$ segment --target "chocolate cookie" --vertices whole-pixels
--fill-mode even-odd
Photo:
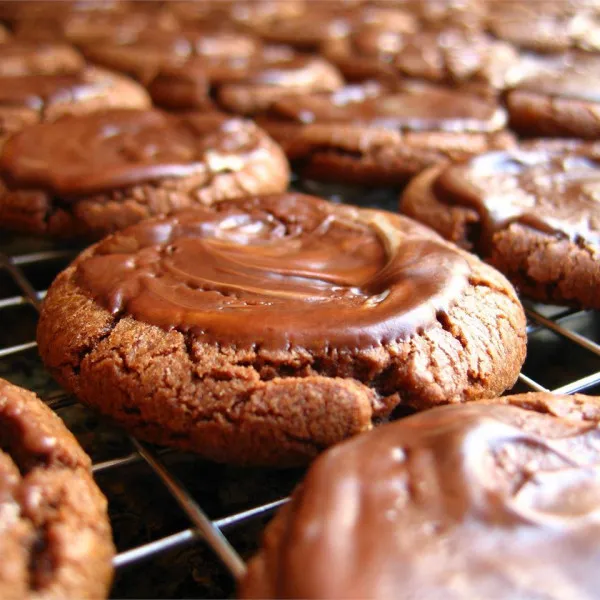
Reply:
[[[387,93],[378,86],[366,85],[342,89],[331,95],[311,95],[286,98],[275,103],[265,118],[258,120],[283,146],[303,177],[319,180],[371,185],[401,185],[426,167],[450,160],[457,160],[493,149],[511,147],[514,138],[503,129],[506,119],[505,111],[495,101],[452,90],[415,85],[395,94]]]
[[[0,152],[0,221],[3,227],[19,231],[65,237],[82,236],[96,238],[152,215],[173,213],[197,204],[207,204],[252,193],[282,192],[288,186],[289,170],[283,152],[269,137],[252,123],[215,115],[172,116],[155,110],[125,110],[121,109],[63,118],[51,123],[33,125],[11,137]]]
[[[532,394],[507,400],[507,405],[481,404],[441,407],[400,420],[338,446],[317,459],[287,505],[267,527],[260,553],[252,560],[238,590],[241,598],[367,598],[538,599],[593,598],[600,585],[600,475],[600,398],[571,397],[554,398]],[[552,406],[561,405],[556,416]]]
[[[42,121],[52,121],[64,115],[82,114],[110,108],[131,108],[140,109],[149,108],[151,104],[150,98],[143,88],[128,78],[98,68],[88,67],[72,73],[53,75],[0,76],[0,146],[5,138],[26,126]]]
[[[488,28],[499,38],[508,41],[520,47],[538,52],[557,52],[575,48],[596,51],[600,50],[600,16],[597,3],[580,0],[538,0],[534,3],[524,0],[511,2],[491,2]]]
[[[99,64],[130,74],[146,85],[155,103],[166,108],[190,110],[211,106],[213,96],[221,106],[238,114],[249,115],[265,110],[277,99],[290,95],[314,92],[330,92],[342,86],[343,80],[337,69],[325,60],[315,56],[302,56],[285,47],[264,47],[254,36],[230,31],[168,35],[157,41],[155,34],[143,36],[128,44],[102,44],[88,46],[85,51],[88,58]]]
[[[105,499],[92,478],[89,459],[59,418],[33,394],[0,379],[0,527],[2,534],[0,538],[0,597],[6,600],[53,598],[61,599],[106,598],[112,578],[112,557],[114,553]]]
[[[131,3],[121,2],[113,4],[115,10],[101,10],[107,3],[96,3],[96,10],[81,10],[81,4],[93,4],[87,1],[71,8],[66,2],[48,2],[55,5],[54,10],[47,14],[20,15],[13,25],[15,35],[21,39],[44,40],[63,40],[79,46],[91,43],[108,43],[133,39],[142,32],[151,30],[155,32],[174,31],[180,28],[178,20],[166,8],[161,8],[157,1],[155,10],[150,10],[151,3],[142,4],[138,2]]]
[[[58,43],[36,42],[17,40],[11,40],[0,45],[0,77],[6,77],[36,75],[51,75],[68,74],[82,70],[85,64],[82,56],[73,48],[66,44]]]
[[[468,84],[480,85],[482,89],[499,90],[511,83],[518,72],[519,62],[519,55],[511,45],[490,37],[483,33],[475,31],[465,31],[456,27],[442,30],[422,31],[406,38],[395,58],[395,65],[403,75],[456,86]]]
[[[538,301],[587,307],[600,308],[600,204],[600,149],[591,144],[543,142],[517,149],[481,155],[463,163],[435,167],[424,172],[410,183],[401,198],[401,211],[427,224],[449,239],[464,247],[474,250],[504,273],[525,295]]]
[[[288,194],[240,199],[158,220],[147,220],[103,240],[86,251],[54,281],[44,302],[38,332],[40,355],[59,382],[86,403],[111,416],[144,439],[197,452],[208,459],[226,462],[283,465],[305,462],[322,449],[386,419],[398,406],[419,408],[491,397],[513,385],[525,356],[525,316],[511,286],[498,272],[409,219],[388,212],[337,205],[310,196]]]
[[[509,112],[511,128],[524,135],[563,136],[595,140],[600,138],[600,54],[569,53],[556,57],[533,60],[528,68],[528,74],[522,78],[516,88],[508,93],[506,103]]]

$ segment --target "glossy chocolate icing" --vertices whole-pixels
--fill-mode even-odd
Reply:
[[[41,110],[45,105],[57,103],[75,102],[101,94],[107,87],[108,79],[92,81],[82,72],[75,74],[53,75],[34,75],[18,77],[0,77],[0,105],[22,106],[36,110]]]
[[[286,98],[276,103],[274,109],[275,115],[303,123],[324,122],[340,122],[394,129],[462,131],[486,132],[501,129],[506,121],[506,115],[495,102],[457,91],[437,88],[411,89],[397,94],[360,99],[356,101],[345,101],[338,95],[329,96],[319,95]]]
[[[433,191],[441,201],[473,207],[481,217],[483,244],[488,245],[495,232],[517,222],[544,232],[566,237],[575,242],[582,242],[596,246],[600,246],[600,166],[597,160],[574,153],[514,150],[481,155],[464,164],[456,164],[443,169],[435,181]]]
[[[41,43],[11,40],[7,43],[0,45],[0,77],[9,76],[9,77],[41,74],[66,74],[77,72],[83,68],[84,62],[80,54],[71,47],[65,44],[53,43]]]
[[[160,179],[205,175],[207,180],[216,172],[241,168],[245,163],[245,156],[254,150],[255,142],[248,128],[241,132],[240,121],[229,120],[206,131],[196,130],[193,119],[181,118],[154,110],[132,110],[119,109],[64,118],[52,123],[43,123],[32,126],[10,138],[0,153],[0,173],[9,184],[22,187],[37,186],[58,194],[65,200],[82,195]]]
[[[564,420],[510,406],[471,404],[433,409],[384,426],[339,445],[316,460],[291,502],[271,525],[260,560],[267,561],[255,571],[251,563],[250,580],[242,583],[241,597],[328,598],[421,598],[546,600],[595,598],[600,585],[600,431],[595,423]]]
[[[569,53],[556,58],[551,58],[531,60],[528,68],[529,74],[519,82],[517,89],[555,97],[560,97],[592,102],[600,102],[600,57],[596,55],[588,55],[581,53]]]
[[[241,347],[287,348],[368,347],[405,338],[434,322],[439,311],[444,311],[467,285],[469,266],[463,255],[411,221],[386,212],[337,206],[309,196],[290,194],[220,204],[215,208],[191,211],[174,218],[142,223],[104,240],[77,267],[78,284],[113,314],[126,315],[164,328],[190,331],[202,341]]]

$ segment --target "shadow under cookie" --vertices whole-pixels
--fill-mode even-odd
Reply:
[[[114,235],[85,251],[52,285],[45,299],[38,331],[39,350],[46,365],[60,383],[86,403],[111,416],[144,439],[189,450],[216,461],[281,466],[306,462],[321,450],[388,418],[399,404],[416,409],[495,396],[514,384],[525,356],[525,317],[513,289],[498,272],[409,219],[390,213],[332,204],[306,195],[288,194],[241,199],[138,224]]]

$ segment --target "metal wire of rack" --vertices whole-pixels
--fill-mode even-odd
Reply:
[[[130,437],[131,450],[118,457],[95,462],[93,466],[94,475],[109,473],[118,476],[125,467],[144,462],[183,511],[188,524],[175,532],[120,551],[115,557],[114,564],[117,574],[128,567],[144,562],[175,549],[204,542],[221,561],[233,579],[238,577],[246,571],[244,561],[227,536],[229,529],[235,526],[250,523],[268,516],[288,500],[284,497],[266,502],[250,503],[249,507],[217,519],[210,519],[202,507],[202,498],[198,498],[179,480],[166,463],[170,451],[159,451]],[[568,310],[542,306],[527,306],[529,346],[529,356],[514,391],[552,391],[561,393],[594,392],[600,388],[600,328],[598,314],[593,311]],[[57,273],[56,261],[65,261],[74,256],[74,252],[60,249],[25,253],[0,253],[0,292],[4,284],[11,289],[6,297],[0,297],[0,324],[9,323],[11,310],[29,306],[39,312],[39,305],[45,294],[45,289],[39,289],[24,270],[33,266]],[[0,362],[34,349],[36,345],[34,339],[19,340],[13,343],[2,338],[0,342]],[[64,392],[58,391],[44,398],[50,407],[58,412],[77,403],[75,399]]]

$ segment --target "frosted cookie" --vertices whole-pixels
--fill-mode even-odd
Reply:
[[[59,382],[85,403],[112,417],[143,439],[200,453],[205,458],[225,462],[284,466],[306,462],[324,448],[379,424],[399,408],[423,409],[440,404],[491,398],[513,385],[525,356],[525,314],[511,286],[501,274],[412,220],[387,212],[333,204],[308,195],[286,194],[241,199],[133,225],[90,248],[56,279],[45,298],[38,333],[39,349],[44,362]]]
[[[252,123],[215,115],[174,116],[154,110],[114,110],[64,117],[53,122],[33,125],[12,136],[0,151],[0,220],[3,228],[52,236],[97,238],[152,215],[173,213],[198,204],[207,204],[252,193],[271,193],[286,190],[289,177],[288,165],[280,148],[261,130]]]
[[[395,93],[388,93],[378,85],[369,84],[363,86],[344,88],[332,94],[290,97],[277,102],[260,122],[282,145],[302,176],[311,179],[366,185],[403,185],[413,176],[429,166],[450,160],[459,160],[491,149],[506,148],[514,143],[512,135],[505,130],[506,114],[496,101],[453,90],[423,86],[413,86]]]
[[[475,251],[505,274],[528,297],[544,302],[599,308],[600,272],[600,170],[598,160],[600,151],[596,145],[571,142],[542,141],[510,151],[484,154],[463,163],[435,167],[424,172],[410,183],[401,198],[401,211],[434,228],[446,238]]]
[[[482,403],[436,408],[398,421],[347,442],[323,454],[314,463],[290,501],[267,526],[261,550],[251,562],[238,590],[240,598],[362,598],[385,599],[436,598],[470,599],[541,598],[552,600],[593,597],[599,585],[600,537],[600,455],[600,398],[553,397],[549,394],[530,394],[500,399],[506,404]]]

